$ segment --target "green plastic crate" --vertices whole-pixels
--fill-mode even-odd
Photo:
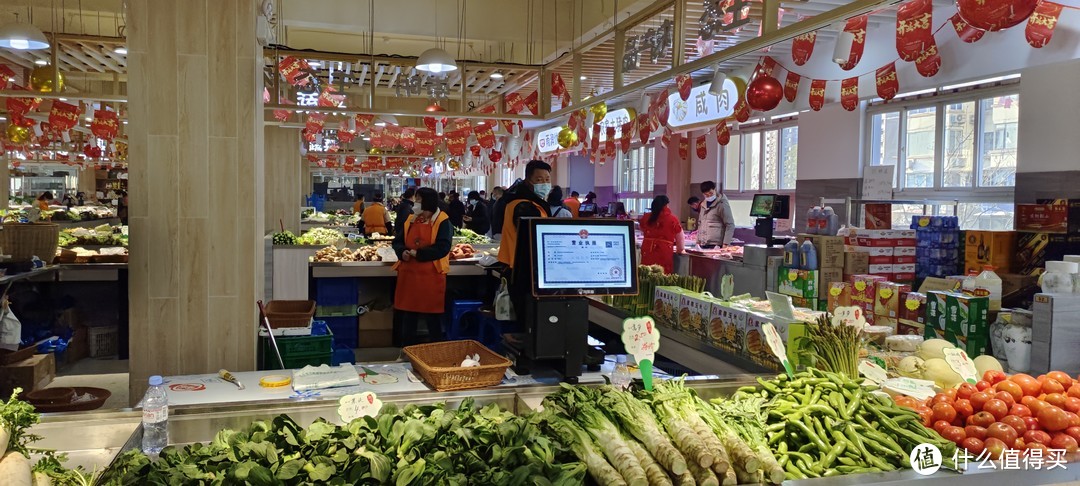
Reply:
[[[316,317],[347,317],[358,316],[357,307],[356,305],[340,305],[336,306],[316,306]]]
[[[310,336],[277,336],[276,340],[286,369],[301,368],[306,365],[317,366],[321,364],[330,364],[333,350],[333,334]],[[259,364],[259,370],[272,369],[277,369],[277,360],[268,337],[260,337],[261,345]]]

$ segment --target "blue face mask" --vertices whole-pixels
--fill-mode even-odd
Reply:
[[[551,190],[552,186],[550,183],[542,183],[540,184],[534,184],[533,187],[534,193],[542,199],[546,199]]]

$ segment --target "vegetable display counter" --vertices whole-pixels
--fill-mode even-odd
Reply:
[[[674,269],[677,274],[694,276],[706,279],[706,290],[715,295],[720,295],[720,286],[721,276],[728,274],[734,276],[734,295],[747,294],[759,297],[765,296],[765,290],[776,291],[776,280],[767,276],[776,274],[782,262],[782,248],[778,247],[767,248],[759,245],[745,245],[742,260],[723,257],[706,250],[689,250],[684,254],[675,254]]]

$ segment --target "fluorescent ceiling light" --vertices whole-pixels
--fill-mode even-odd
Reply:
[[[498,70],[496,70],[489,75],[490,78],[496,79],[500,79],[504,78],[504,75]]]
[[[448,53],[444,50],[439,48],[434,48],[424,51],[417,60],[416,67],[419,70],[435,74],[453,71],[458,69],[455,59]]]
[[[50,45],[43,32],[35,26],[24,23],[17,22],[6,24],[0,27],[0,47],[21,50],[34,50],[47,49]]]
[[[583,75],[581,75],[578,79],[583,81],[588,79],[587,76]]]
[[[1008,80],[1020,78],[1021,74],[1019,72],[1014,74],[989,78],[963,83],[944,86],[940,89],[944,91],[966,87],[992,83]]]
[[[34,62],[34,64],[40,66],[44,66],[48,64],[48,61],[44,59],[36,59]]]
[[[128,50],[123,46],[119,46],[114,49],[114,53],[124,55],[128,54]]]
[[[318,61],[312,61],[308,63],[309,66],[313,68],[320,68],[322,64]]]

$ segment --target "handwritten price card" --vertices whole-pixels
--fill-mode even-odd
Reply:
[[[646,390],[652,390],[652,364],[659,347],[660,333],[652,317],[646,316],[645,317],[625,319],[623,323],[622,341],[628,353],[632,355],[639,365]]]
[[[861,329],[867,325],[864,312],[866,312],[861,307],[853,306],[842,306],[836,308],[833,312],[831,320],[833,325],[840,325],[842,324],[851,325]]]
[[[793,376],[793,369],[786,352],[786,347],[781,337],[775,327],[772,323],[763,323],[762,330],[765,336],[766,343],[772,352],[782,364],[786,372],[789,376]]]
[[[341,397],[339,401],[338,414],[344,423],[348,423],[358,418],[368,416],[375,416],[382,407],[382,403],[373,392],[363,392],[363,393],[348,395]]]

